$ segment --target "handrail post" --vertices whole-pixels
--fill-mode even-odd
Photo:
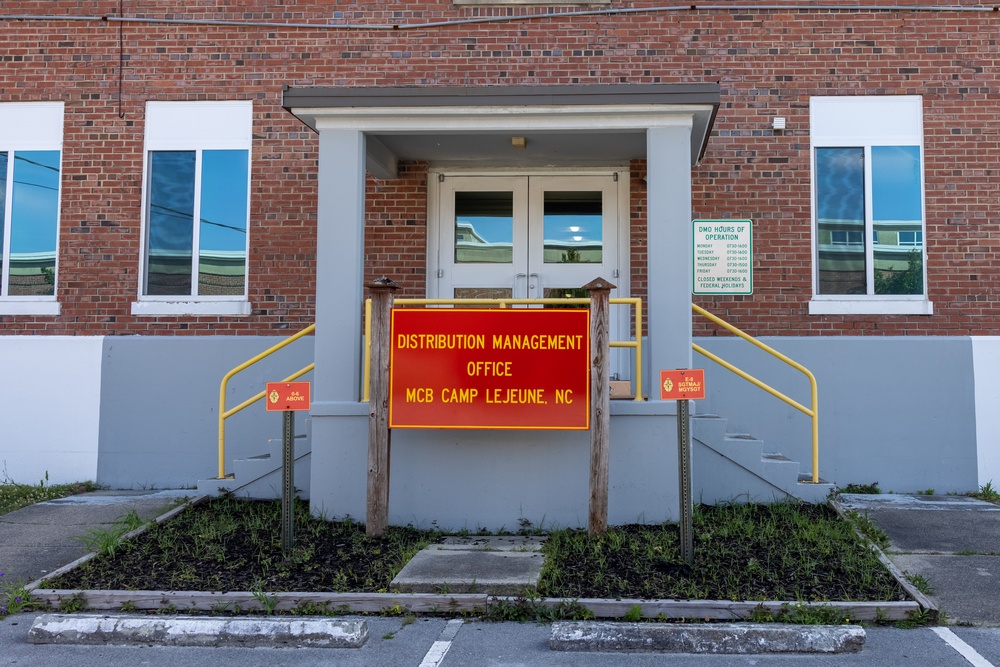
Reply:
[[[591,422],[590,489],[588,531],[592,536],[606,533],[608,516],[608,492],[610,433],[610,366],[609,343],[610,322],[609,307],[610,292],[616,286],[602,278],[597,278],[583,287],[590,292],[590,350],[592,362],[591,371]]]
[[[810,382],[811,406],[808,410],[797,402],[789,398],[729,363],[724,361],[692,342],[692,347],[698,352],[775,396],[787,404],[811,417],[811,481],[815,484],[819,484],[819,437],[818,414],[818,387],[814,374],[802,365],[696,304],[691,304],[692,310],[781,361],[804,374]]]
[[[388,424],[389,380],[391,317],[394,292],[399,286],[385,276],[370,284],[372,308],[371,337],[371,363],[372,367],[369,409],[368,466],[366,507],[366,534],[370,536],[382,536],[388,525],[389,480],[390,464],[390,443],[391,433]]]

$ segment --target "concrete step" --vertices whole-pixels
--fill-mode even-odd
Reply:
[[[824,501],[835,486],[825,482],[811,484],[811,476],[803,473],[801,464],[778,452],[768,451],[764,442],[747,433],[732,433],[728,431],[728,420],[714,415],[698,415],[692,421],[692,435],[695,442],[693,468],[695,476],[695,499],[709,504],[734,500],[748,502],[769,502],[794,497],[807,502],[818,503]],[[712,472],[698,477],[699,469]]]
[[[447,537],[440,543],[425,548],[416,554],[402,569],[390,584],[390,590],[411,593],[477,593],[491,595],[523,595],[528,587],[537,587],[544,559],[540,550],[546,538],[530,536],[486,536],[482,537]]]
[[[199,494],[218,495],[225,493],[233,493],[240,497],[254,499],[281,499],[282,475],[282,456],[280,452],[273,454],[269,453],[233,461],[233,475],[225,478],[214,478],[198,481],[198,490]],[[296,442],[296,455],[294,475],[294,482],[297,496],[308,500],[310,488],[310,469],[311,451],[304,451]]]

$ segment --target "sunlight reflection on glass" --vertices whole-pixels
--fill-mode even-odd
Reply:
[[[60,169],[60,150],[43,151],[18,151],[14,154],[13,185],[11,199],[9,289],[8,294],[12,296],[54,295],[57,240]],[[5,174],[7,165],[6,158],[2,167]]]
[[[248,153],[243,150],[205,150],[202,155],[202,169],[199,252],[199,279],[198,294],[203,295],[241,295],[245,293],[247,227]]]
[[[194,193],[196,153],[192,151],[158,151],[150,154],[150,170],[148,262],[146,293],[152,295],[190,295],[192,290],[191,263],[193,247]]]

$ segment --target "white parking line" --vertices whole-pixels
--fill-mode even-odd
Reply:
[[[432,645],[425,656],[419,667],[438,667],[448,652],[457,633],[464,621],[460,619],[454,619],[449,621],[439,637]]]
[[[994,667],[991,663],[982,656],[974,649],[951,631],[950,629],[942,627],[931,627],[933,631],[967,660],[971,664],[975,667]]]

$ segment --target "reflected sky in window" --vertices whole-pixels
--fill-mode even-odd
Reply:
[[[873,146],[872,151],[872,173],[873,217],[874,221],[918,221],[922,219],[920,163],[919,146]]]
[[[248,180],[249,152],[245,150],[203,150],[200,155],[200,196],[196,202],[195,193],[199,154],[195,151],[157,151],[150,154],[149,217],[149,251],[146,294],[207,295],[240,295],[245,293],[246,257],[248,214]],[[198,257],[197,268],[191,264],[194,254]]]
[[[545,250],[545,263],[601,263],[603,256],[603,216],[602,193],[598,191],[547,191],[544,195],[544,210],[543,231]]]
[[[488,192],[455,192],[455,261],[459,263],[511,263],[513,259],[513,193],[509,191]]]
[[[55,253],[56,247],[60,159],[60,151],[17,151],[14,156],[11,233],[11,255],[30,253]]]
[[[864,221],[864,171],[863,148],[821,148],[816,150],[817,212],[820,221]]]

